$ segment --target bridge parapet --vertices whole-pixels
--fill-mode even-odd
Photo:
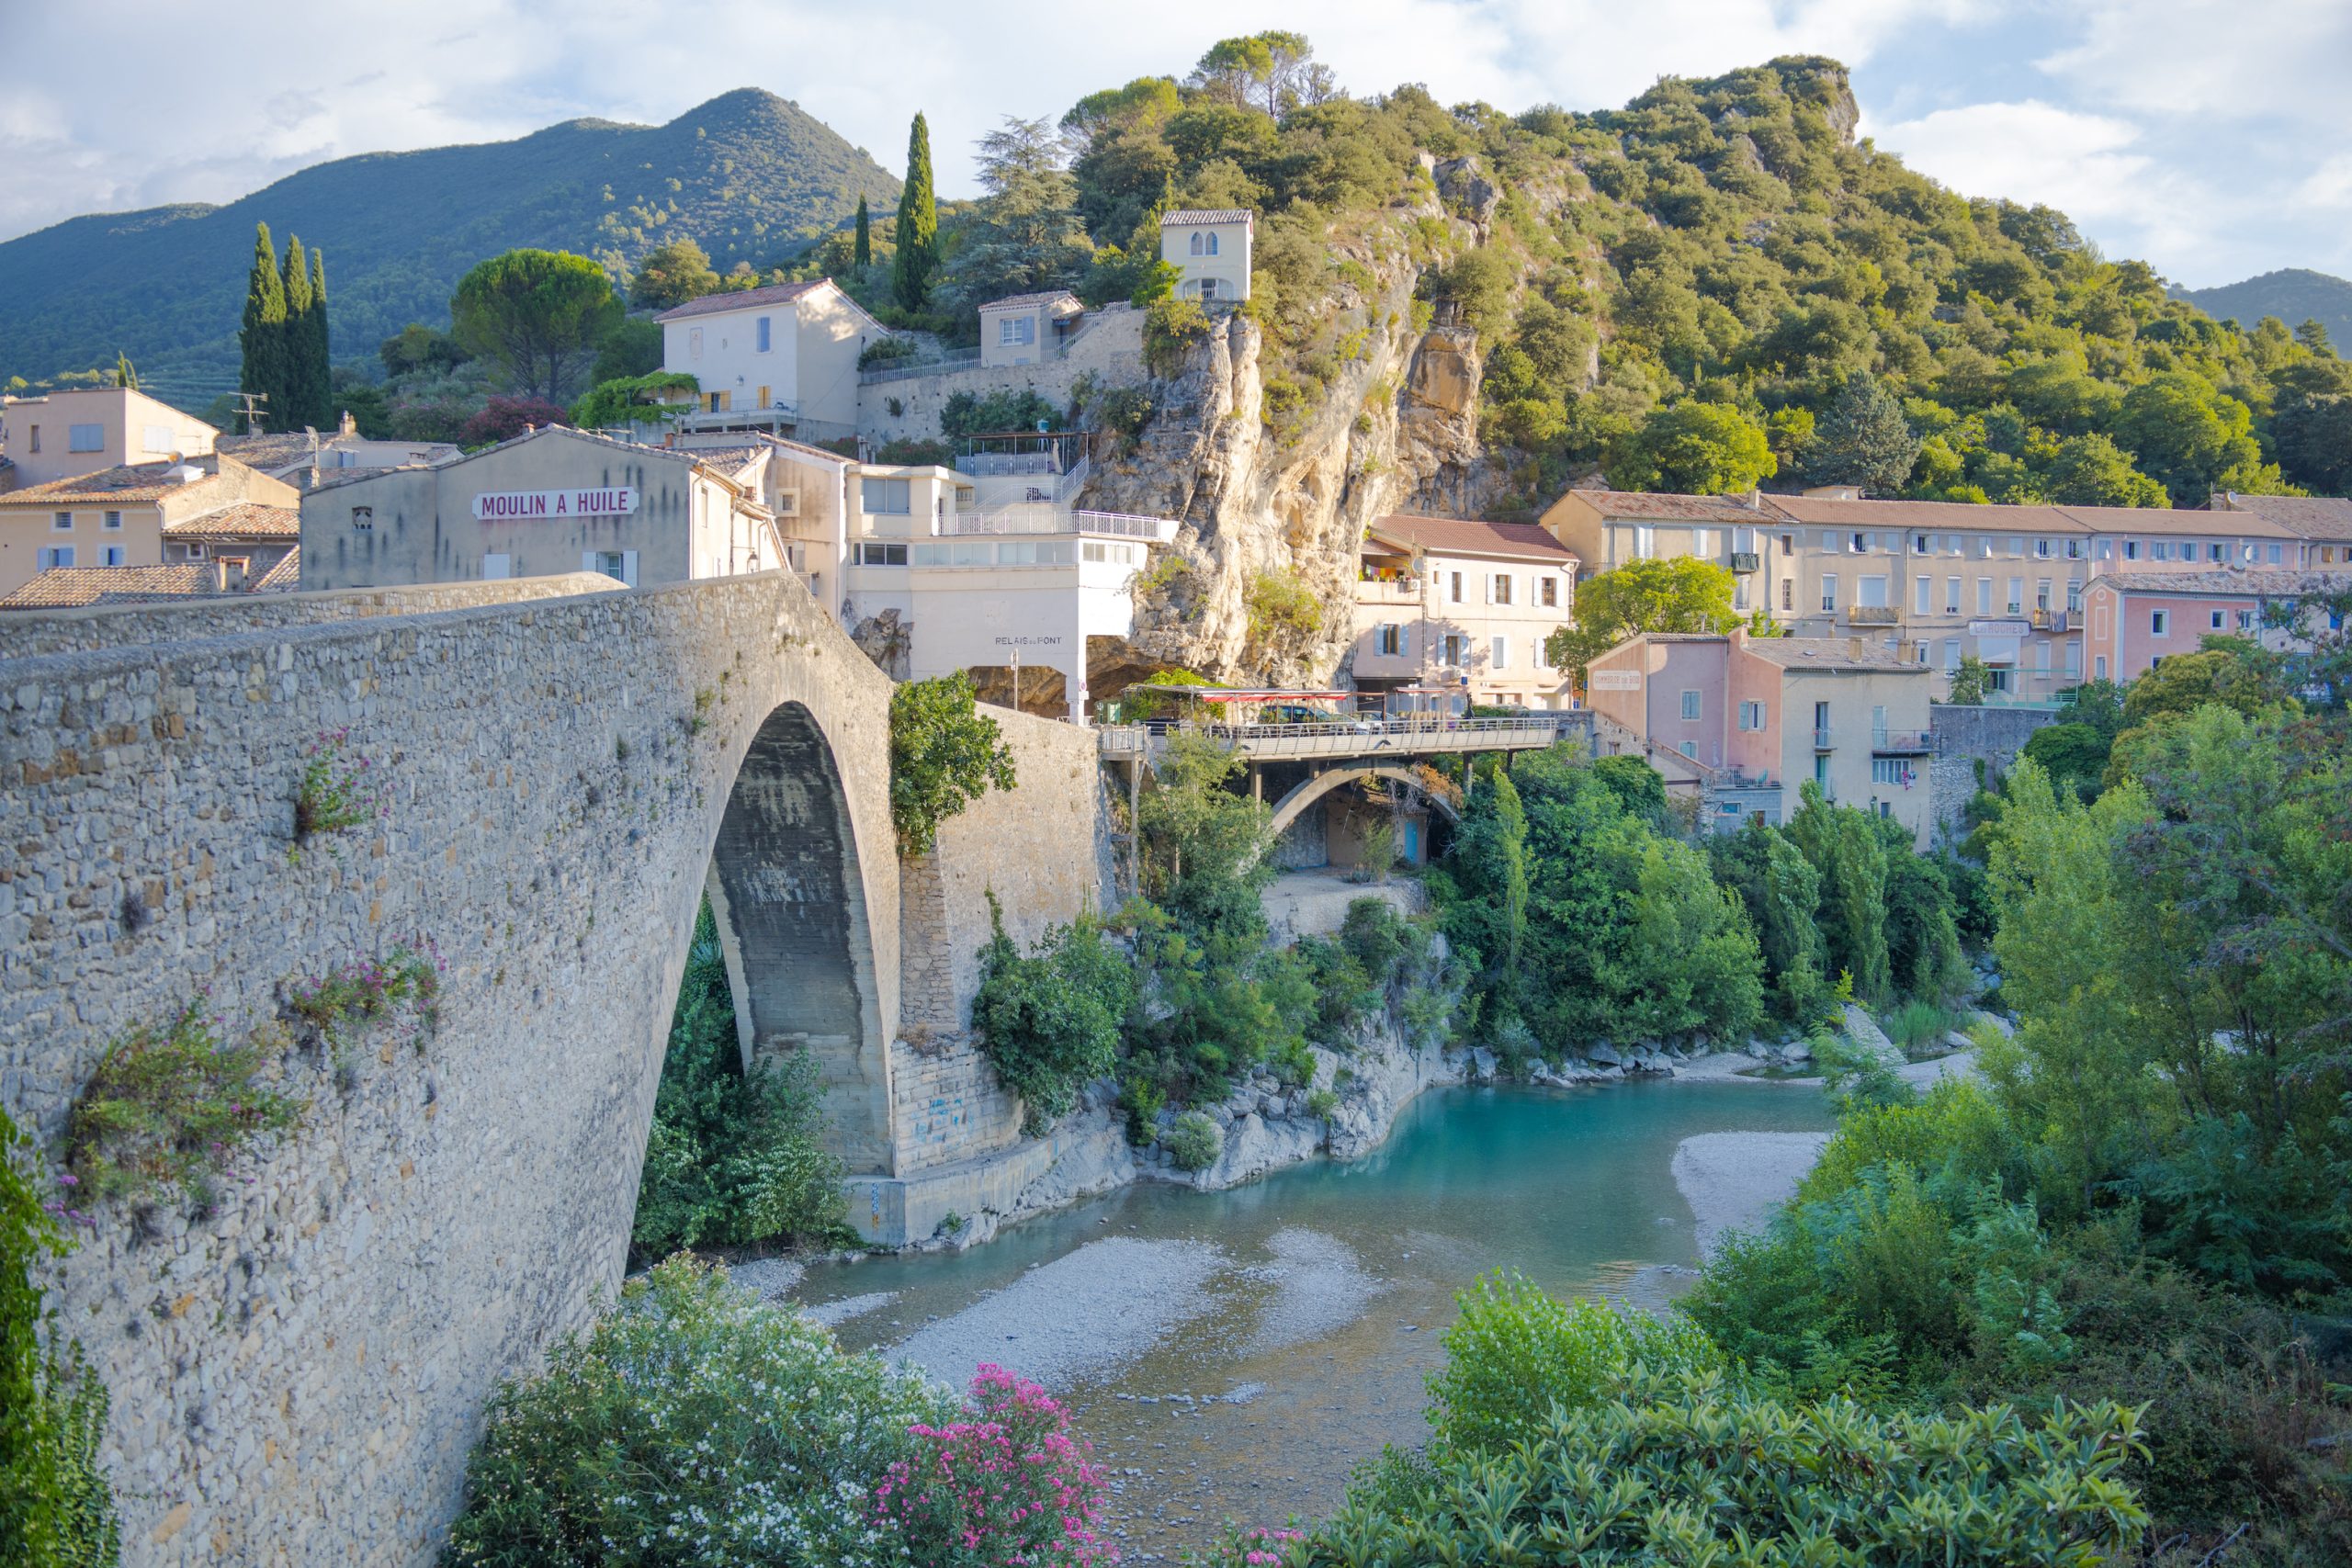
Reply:
[[[1122,761],[1154,756],[1171,734],[1189,733],[1216,740],[1252,761],[1344,759],[1542,750],[1572,734],[1589,735],[1590,716],[1584,709],[1526,717],[1257,724],[1187,723],[1165,727],[1128,726],[1104,728],[1098,732],[1100,751],[1105,759]]]

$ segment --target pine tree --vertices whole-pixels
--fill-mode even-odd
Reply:
[[[1870,492],[1891,493],[1903,488],[1921,449],[1897,400],[1876,378],[1864,374],[1849,378],[1827,417],[1817,425],[1815,442],[1804,459],[1806,478],[1816,485],[1853,485]]]
[[[937,219],[932,159],[925,118],[918,112],[910,129],[907,175],[898,213],[894,290],[899,305],[910,311],[922,310],[928,301],[931,280],[937,267]]]
[[[872,258],[868,203],[865,197],[861,193],[856,212],[854,251],[854,262],[860,269],[871,265]]]
[[[316,390],[311,423],[323,430],[334,416],[331,367],[331,348],[327,312],[327,299],[322,248],[311,251],[311,305],[306,344],[311,372]]]
[[[127,355],[119,351],[115,377],[116,388],[137,389],[139,385],[136,370]]]
[[[267,225],[257,224],[256,244],[240,337],[243,358],[240,378],[241,390],[266,398],[261,418],[265,426],[288,428],[281,401],[287,314],[284,285]]]
[[[321,389],[314,388],[308,345],[312,302],[308,255],[298,236],[289,236],[283,271],[285,299],[284,351],[280,380],[281,394],[272,398],[272,408],[282,411],[281,426],[289,431],[316,424],[315,406]]]

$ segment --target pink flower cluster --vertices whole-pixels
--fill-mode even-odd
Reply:
[[[1250,1568],[1271,1568],[1284,1562],[1288,1544],[1305,1540],[1303,1532],[1293,1529],[1255,1526],[1233,1538],[1233,1549],[1238,1554],[1240,1562]]]
[[[978,1367],[969,1397],[971,1417],[939,1427],[919,1424],[909,1428],[925,1450],[918,1460],[893,1464],[876,1494],[876,1520],[896,1527],[920,1561],[947,1568],[1084,1568],[1117,1562],[1117,1551],[1097,1532],[1102,1481],[1084,1443],[1069,1436],[1068,1412],[1037,1385],[989,1362]]]

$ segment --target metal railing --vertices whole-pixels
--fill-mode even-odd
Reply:
[[[1813,729],[1814,749],[1817,751],[1833,750],[1835,745],[1832,730],[1826,727],[1817,727]]]
[[[1176,525],[1170,520],[1138,515],[1080,510],[1065,510],[1044,503],[1019,503],[992,511],[963,513],[944,521],[938,531],[941,536],[1078,535],[1090,534],[1159,541],[1172,536]]]
[[[1233,724],[1188,720],[1164,724],[1104,727],[1096,731],[1102,754],[1122,758],[1147,755],[1172,734],[1190,733],[1213,739],[1249,757],[1374,757],[1383,754],[1435,754],[1443,752],[1542,749],[1556,743],[1565,729],[1581,727],[1581,716],[1563,714],[1517,718],[1453,718],[1438,716],[1403,719],[1340,718],[1329,723]]]
[[[1901,615],[1899,608],[1893,606],[1870,606],[1858,605],[1849,607],[1846,615],[1849,624],[1859,626],[1891,626],[1898,623]]]
[[[858,380],[862,386],[904,379],[938,376],[974,367],[979,364],[981,351],[977,348],[946,351],[937,357],[912,364],[884,365],[859,370]]]
[[[1931,732],[1902,732],[1876,729],[1872,732],[1872,750],[1883,754],[1926,754],[1933,750]]]

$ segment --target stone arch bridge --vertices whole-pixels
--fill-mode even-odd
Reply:
[[[1018,1111],[971,1058],[910,1052],[901,1014],[952,1032],[971,976],[928,949],[977,948],[987,885],[1033,930],[1094,897],[1102,837],[1092,739],[1080,730],[1004,715],[1024,779],[1017,807],[984,801],[935,862],[899,863],[888,808],[888,682],[786,573],[630,592],[595,578],[289,596],[270,602],[28,615],[0,627],[0,1100],[20,1124],[52,1141],[108,1041],[197,1005],[232,1038],[273,1027],[285,982],[428,942],[446,966],[436,1023],[421,1049],[366,1046],[341,1065],[287,1058],[312,1106],[300,1131],[243,1156],[210,1213],[102,1212],[48,1279],[51,1300],[114,1393],[108,1455],[130,1563],[430,1562],[447,1527],[486,1391],[589,1317],[621,1273],[663,1047],[695,910],[707,889],[721,921],[746,1051],[809,1049],[856,1196],[853,1217],[883,1232],[910,1224],[910,1171],[956,1172],[1017,1139]],[[293,852],[294,802],[308,759],[323,745],[345,764],[365,759],[369,819]]]

